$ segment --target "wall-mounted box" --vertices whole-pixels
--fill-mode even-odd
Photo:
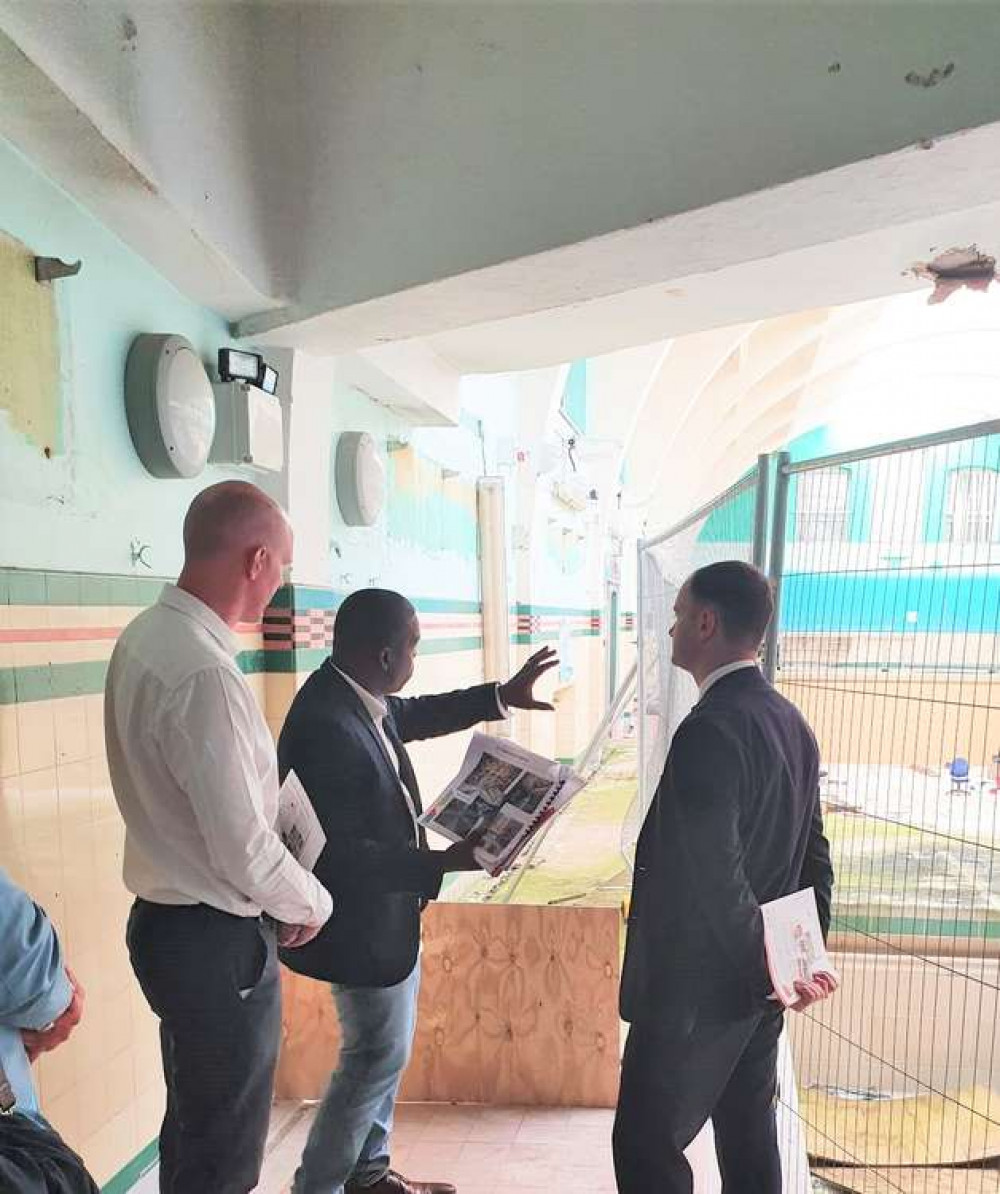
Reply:
[[[232,381],[214,384],[213,388],[216,404],[216,431],[210,455],[211,462],[248,465],[264,470],[278,472],[284,467],[283,411],[278,398],[247,382]]]

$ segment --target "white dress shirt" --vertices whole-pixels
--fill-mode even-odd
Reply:
[[[405,799],[413,824],[415,839],[419,841],[419,830],[416,811],[412,796],[400,776],[399,761],[395,750],[385,731],[384,720],[388,712],[387,702],[360,685],[350,676],[333,664],[335,670],[349,685],[358,697],[364,708],[370,717],[388,758],[395,772]]]
[[[699,687],[699,699],[705,695],[714,684],[725,676],[740,670],[748,668],[755,668],[759,665],[753,660],[741,660],[724,665],[710,673]]]
[[[218,615],[194,595],[167,584],[158,603],[138,616],[121,634],[110,661],[105,694],[106,747],[113,790],[126,825],[124,881],[131,892],[151,902],[181,905],[203,903],[239,916],[266,914],[288,924],[323,924],[332,912],[331,898],[319,881],[296,862],[275,831],[278,806],[278,767],[273,740],[249,685],[236,664],[238,639]]]
[[[387,702],[360,685],[350,675],[334,665],[334,669],[349,685],[356,694],[372,721],[397,776],[413,821],[415,835],[419,841],[417,814],[412,796],[400,777],[398,757],[385,731],[384,720],[388,713]],[[499,682],[495,687],[495,697],[498,712],[503,719],[509,717],[509,710],[501,698]]]

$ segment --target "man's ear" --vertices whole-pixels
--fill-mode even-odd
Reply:
[[[258,546],[248,551],[246,558],[246,574],[249,579],[254,580],[259,576],[263,569],[265,560],[266,550],[263,546]]]

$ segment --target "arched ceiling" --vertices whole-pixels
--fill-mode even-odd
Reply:
[[[961,292],[941,306],[928,306],[925,295],[912,294],[840,308],[822,309],[672,340],[656,358],[655,377],[647,379],[640,408],[631,415],[631,433],[621,441],[628,484],[624,500],[653,528],[665,527],[736,480],[762,452],[776,450],[818,426],[826,426],[831,446],[840,449],[901,438],[945,427],[1000,417],[1000,285],[984,295]],[[611,388],[595,395],[596,403],[616,403]]]

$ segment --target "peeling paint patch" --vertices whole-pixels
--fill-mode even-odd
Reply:
[[[945,301],[951,294],[963,288],[984,293],[996,278],[996,258],[978,250],[976,245],[962,248],[952,248],[939,254],[929,261],[917,263],[911,271],[915,276],[932,280],[935,286],[927,302],[932,305]]]
[[[58,330],[52,286],[36,283],[34,271],[35,252],[9,237],[0,236],[0,416],[5,412],[12,430],[22,435],[40,451],[59,452],[63,447],[59,380]]]
[[[942,67],[935,67],[928,72],[924,73],[912,70],[905,75],[905,82],[909,85],[925,89],[932,88],[952,76],[956,68],[954,62],[949,62]]]

